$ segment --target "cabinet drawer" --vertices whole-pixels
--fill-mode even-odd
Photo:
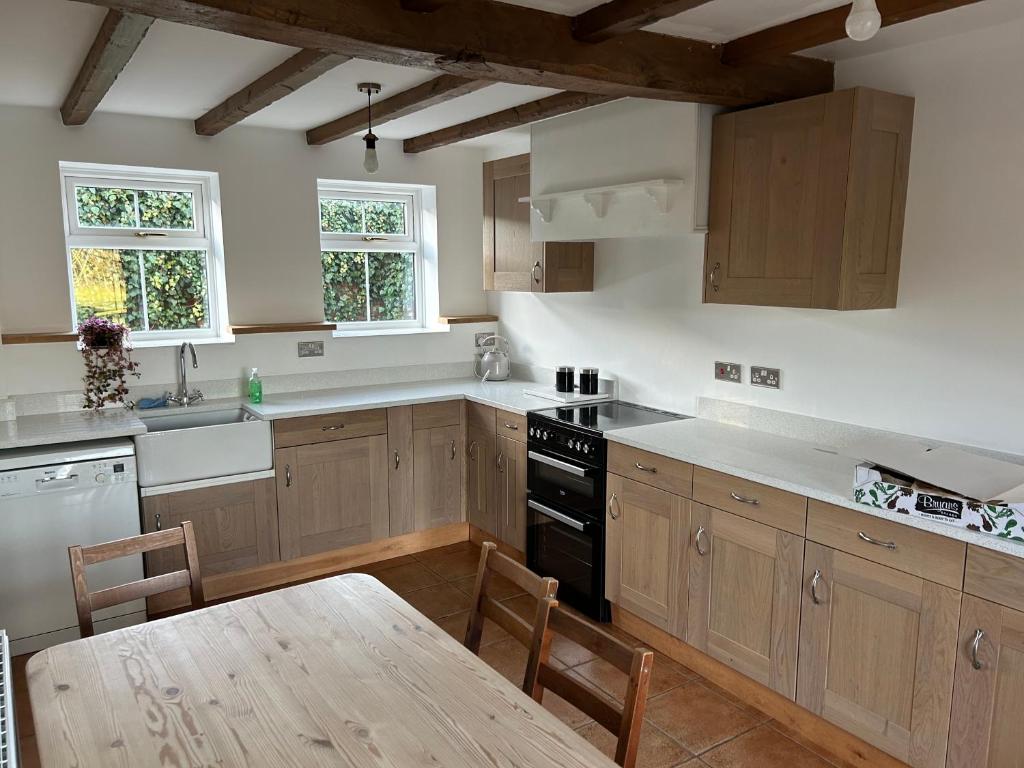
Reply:
[[[612,473],[686,497],[690,497],[692,491],[693,469],[691,464],[614,442],[608,441],[608,471]]]
[[[418,404],[413,406],[413,430],[428,429],[459,425],[461,421],[461,415],[464,400],[455,400]]]
[[[491,434],[495,434],[496,424],[495,408],[467,400],[466,403],[467,427],[471,429],[477,429]]]
[[[496,409],[496,418],[495,422],[496,432],[498,435],[507,437],[517,441],[525,443],[527,439],[527,416],[521,415],[506,411]]]
[[[693,498],[701,503],[745,517],[801,536],[805,534],[807,515],[807,499],[802,496],[701,467],[695,467],[693,482]]]
[[[965,543],[851,510],[811,500],[808,513],[807,538],[825,545],[860,557],[958,590],[962,588],[966,553]]]
[[[273,427],[275,447],[280,448],[383,434],[387,434],[387,420],[386,409],[371,409],[373,410],[356,411],[276,420]]]
[[[1024,592],[1021,587],[1024,583],[1024,558],[1014,556],[971,545],[967,547],[966,568],[964,591],[976,596],[1024,612]]]

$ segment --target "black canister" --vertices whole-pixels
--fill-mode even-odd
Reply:
[[[580,390],[580,394],[589,395],[594,395],[598,394],[599,369],[594,367],[586,367],[580,369],[579,386]]]
[[[571,366],[560,366],[556,368],[556,391],[566,393],[575,391],[575,369]]]

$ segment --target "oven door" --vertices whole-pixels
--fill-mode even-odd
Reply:
[[[562,458],[531,448],[528,452],[528,477],[527,486],[532,496],[560,507],[565,507],[585,513],[600,514],[603,509],[604,497],[604,476],[602,471],[595,467]]]
[[[527,550],[528,567],[535,572],[558,580],[558,599],[598,621],[609,621],[611,609],[604,597],[604,526],[600,519],[581,516],[541,502],[531,495],[528,501]]]

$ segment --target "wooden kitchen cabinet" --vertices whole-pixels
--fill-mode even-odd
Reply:
[[[530,230],[530,155],[526,154],[483,163],[483,249],[485,290],[549,293],[593,290],[594,246],[592,242],[532,242]]]
[[[413,460],[415,529],[421,530],[462,521],[462,471],[463,439],[459,425],[414,430],[414,456]]]
[[[489,431],[478,426],[470,425],[467,430],[467,516],[469,523],[493,536],[498,536],[495,487],[496,465],[496,438],[493,430]]]
[[[527,504],[527,447],[525,443],[499,435],[495,438],[496,446],[495,502],[497,522],[497,535],[501,541],[521,552],[526,552]]]
[[[797,703],[916,768],[939,768],[945,765],[956,656],[961,595],[958,591],[808,540],[806,544],[798,666]]]
[[[279,560],[278,511],[273,478],[257,480],[144,497],[142,501],[143,530],[147,533],[175,527],[188,520],[193,523],[201,571],[206,576],[240,570]],[[180,547],[145,553],[146,575],[154,576],[185,568],[184,554]]]
[[[610,473],[607,480],[606,551],[606,597],[609,601],[666,631],[680,637],[684,635],[687,607],[687,534],[690,523],[690,503],[687,499],[657,488]]]
[[[694,502],[690,518],[689,590],[686,641],[700,650],[790,699],[796,699],[797,660],[804,539],[789,532]]]
[[[914,102],[913,98],[860,87],[714,117],[709,232],[706,244],[704,302],[713,303],[836,309],[842,310],[888,308],[896,305],[909,167]]]

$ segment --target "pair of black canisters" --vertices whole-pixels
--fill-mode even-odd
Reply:
[[[579,392],[583,395],[593,395],[598,394],[598,368],[592,367],[580,368],[579,385]],[[575,368],[571,366],[558,366],[556,370],[556,388],[557,392],[570,393],[576,390],[575,374]]]

